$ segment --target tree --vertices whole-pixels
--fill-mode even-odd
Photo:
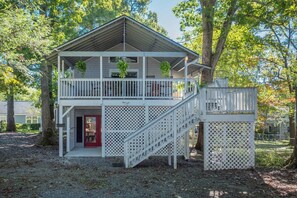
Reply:
[[[0,71],[1,69],[0,78],[1,88],[7,100],[7,131],[16,131],[14,116],[14,97],[15,93],[20,92],[26,84],[27,81],[30,80],[30,74],[28,66],[33,64],[37,64],[42,57],[50,51],[48,50],[50,43],[48,39],[49,27],[43,17],[32,16],[21,9],[9,7],[0,13],[1,20],[0,23],[1,28],[0,31]]]
[[[141,19],[154,29],[163,33],[166,33],[164,29],[157,25],[156,15],[153,13],[148,11],[147,7],[150,2],[149,0],[112,0],[114,1],[108,0],[104,1],[98,0],[92,0],[88,1],[80,0],[73,1],[63,0],[42,0],[22,2],[18,2],[11,0],[10,3],[20,8],[29,12],[33,15],[42,16],[50,23],[51,29],[51,35],[54,46],[58,46],[64,42],[74,38],[83,34],[94,28],[99,26],[123,14],[129,15],[134,18]],[[51,141],[55,129],[53,121],[53,113],[55,97],[54,88],[56,86],[52,80],[54,65],[51,65],[46,62],[42,62],[40,69],[41,69],[41,97],[42,105],[43,141],[43,145]]]
[[[215,0],[201,0],[198,2],[195,0],[187,0],[177,5],[173,10],[176,16],[182,19],[181,25],[184,29],[186,26],[196,28],[202,32],[202,64],[209,66],[212,70],[203,70],[202,77],[202,83],[211,83],[213,80],[214,72],[225,45],[228,34],[230,30],[232,24],[235,18],[235,14],[237,10],[239,5],[238,0],[219,1]],[[203,125],[201,122],[199,125],[199,135],[196,146],[197,149],[202,150],[203,138]],[[215,29],[219,31],[219,35],[215,44],[214,33]]]

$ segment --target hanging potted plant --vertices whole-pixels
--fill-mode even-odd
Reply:
[[[86,63],[83,61],[81,60],[75,63],[75,67],[82,75],[84,77],[86,70]]]
[[[128,64],[125,60],[121,59],[117,62],[117,67],[119,70],[119,74],[120,78],[125,78],[127,74]]]
[[[171,67],[169,62],[167,61],[162,61],[160,64],[161,75],[166,78],[168,78],[170,75],[170,69]]]

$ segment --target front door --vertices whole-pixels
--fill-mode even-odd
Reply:
[[[101,146],[101,116],[99,115],[85,115],[84,118],[84,143],[85,147]]]

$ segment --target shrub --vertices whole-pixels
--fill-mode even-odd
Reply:
[[[8,123],[4,121],[0,121],[0,132],[5,132],[6,130],[7,124]]]

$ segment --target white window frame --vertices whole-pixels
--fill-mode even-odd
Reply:
[[[139,78],[139,69],[127,69],[127,72],[137,72],[137,78]],[[115,72],[119,73],[119,69],[109,69],[109,77],[111,77],[111,75],[114,71]]]
[[[139,57],[133,57],[131,56],[131,58],[135,58],[138,60],[135,62],[126,62],[129,64],[138,64],[139,62]],[[119,57],[111,56],[113,57],[108,57],[108,63],[116,64],[118,62],[111,62],[110,58],[114,57],[117,58],[125,58],[123,57]],[[130,57],[126,57],[129,58],[130,58]]]
[[[40,116],[26,116],[26,124],[38,124],[39,122],[39,120]],[[32,122],[35,120],[36,120],[36,123]],[[30,123],[28,123],[28,120],[30,120]],[[35,118],[37,119],[34,119]]]

